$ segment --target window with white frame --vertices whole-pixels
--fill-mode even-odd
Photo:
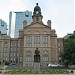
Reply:
[[[8,53],[5,53],[6,57],[8,56]]]
[[[32,55],[31,51],[28,51],[26,52],[25,61],[32,61]]]
[[[43,60],[44,61],[48,61],[49,59],[48,54],[43,54],[43,58],[42,56]]]
[[[32,47],[32,37],[30,36],[26,36],[26,46],[28,47]]]
[[[58,43],[58,46],[60,46],[60,43]]]
[[[8,60],[7,56],[5,60],[8,61]]]
[[[34,37],[34,46],[36,47],[40,47],[40,37],[41,36],[37,35],[35,36]]]
[[[16,56],[15,52],[14,54],[14,58]]]
[[[4,52],[8,52],[8,48],[6,46],[3,50]]]
[[[48,51],[46,50],[43,52],[42,61],[49,61],[49,58]]]
[[[3,54],[4,58],[5,56],[5,51]]]
[[[60,50],[62,49],[58,48],[59,52],[60,52]]]
[[[12,52],[12,47],[11,50]]]
[[[18,53],[17,51],[17,55],[18,57]]]
[[[11,58],[11,64],[12,62],[12,56]]]
[[[43,47],[48,47],[48,36],[43,36]]]
[[[35,45],[34,43],[35,47],[40,47],[40,44],[35,43]]]
[[[12,57],[12,53],[10,53],[11,58]]]
[[[14,59],[14,63],[16,61],[15,57]]]
[[[4,46],[8,46],[8,42],[6,42],[8,41],[4,42]]]
[[[11,46],[13,46],[13,43],[11,41]]]
[[[22,62],[22,57],[20,57],[20,62]]]

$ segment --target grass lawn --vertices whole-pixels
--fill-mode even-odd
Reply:
[[[69,74],[69,70],[68,72],[67,69],[52,69],[46,68],[48,69],[41,69],[40,71],[28,70],[13,70],[8,72],[7,74]]]

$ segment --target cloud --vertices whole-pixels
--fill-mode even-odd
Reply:
[[[9,25],[9,12],[12,11],[22,11],[29,10],[33,12],[33,10],[37,2],[38,2],[40,7],[41,7],[43,17],[43,21],[46,25],[48,19],[52,20],[52,28],[55,29],[56,29],[58,36],[62,36],[66,35],[67,32],[72,32],[74,28],[74,23],[75,25],[74,20],[74,15],[75,17],[74,12],[74,0],[46,0],[48,1],[44,0],[0,0],[0,12],[1,10],[0,14],[0,18],[1,18],[7,22]]]

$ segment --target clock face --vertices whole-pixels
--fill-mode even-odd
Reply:
[[[40,12],[36,11],[36,15],[37,14]]]

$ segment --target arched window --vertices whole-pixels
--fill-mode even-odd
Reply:
[[[42,60],[44,61],[48,61],[49,60],[48,51],[44,51],[43,53]]]
[[[32,61],[32,55],[31,51],[27,51],[26,53],[25,60],[28,61]]]

